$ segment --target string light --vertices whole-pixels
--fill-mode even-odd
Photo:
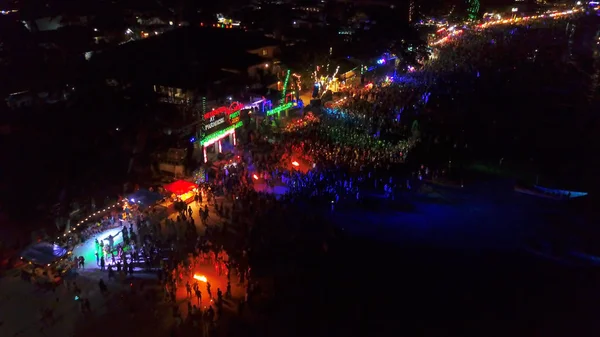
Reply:
[[[288,103],[284,104],[273,109],[267,111],[267,116],[269,116],[280,112],[287,109],[291,108],[293,105],[292,101]]]
[[[583,12],[583,9],[573,9],[561,12],[557,12],[532,16],[518,17],[510,19],[502,19],[491,21],[474,26],[477,28],[484,29],[493,26],[505,24],[513,24],[526,23],[539,20],[550,18],[559,19],[563,17]],[[433,46],[445,43],[452,37],[460,34],[464,31],[460,30],[454,30],[451,34],[430,44]],[[596,7],[591,9],[595,11],[600,10],[600,7]]]
[[[339,71],[340,67],[341,66],[337,66],[337,67],[334,74],[333,74],[332,78],[335,78]]]
[[[78,222],[75,227],[76,228],[82,225],[85,221],[89,221],[91,217],[95,216],[96,215],[100,215],[105,212],[111,208],[113,208],[119,206],[119,202],[117,203],[112,205],[105,208],[101,211],[96,212],[91,215],[88,215],[85,219]],[[63,237],[66,237],[68,233],[69,235],[74,229],[70,230],[66,233],[63,234]],[[60,240],[60,236],[59,237],[58,235],[57,240]]]
[[[290,71],[288,68],[287,72],[283,87],[282,92],[282,101],[285,101],[287,87],[290,75]]]

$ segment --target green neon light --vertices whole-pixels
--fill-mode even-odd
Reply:
[[[267,116],[269,116],[280,112],[287,109],[291,108],[293,105],[292,101],[283,105],[281,105],[271,110],[268,110],[267,112]]]
[[[468,7],[467,9],[468,19],[472,21],[476,20],[478,18],[478,14],[480,9],[480,4],[479,0],[468,0]]]
[[[287,88],[289,80],[290,74],[290,70],[287,70],[287,72],[283,87],[282,92],[282,100],[285,100]]]
[[[242,126],[244,122],[240,121],[239,122],[224,129],[211,134],[206,136],[201,142],[201,145],[209,144],[210,145],[211,144],[220,138],[227,133]]]
[[[229,118],[232,119],[240,116],[240,112],[239,110],[229,115]]]

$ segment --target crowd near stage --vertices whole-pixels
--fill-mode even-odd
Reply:
[[[123,235],[122,233],[125,227],[133,226],[127,221],[123,221],[123,227],[119,226],[101,232],[94,235],[84,242],[74,248],[73,255],[78,257],[81,256],[85,259],[85,269],[100,269],[99,259],[101,254],[97,242],[102,242],[103,247],[103,256],[107,256],[106,265],[114,265],[118,262],[122,262],[120,251],[127,252],[131,249],[127,246],[123,247]],[[115,259],[113,262],[111,255],[115,255]],[[110,245],[112,240],[112,249],[109,249]]]

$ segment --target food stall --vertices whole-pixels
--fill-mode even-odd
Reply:
[[[189,203],[193,201],[195,196],[198,191],[196,184],[183,180],[179,180],[169,184],[163,186],[165,190],[169,195],[167,199],[162,205],[169,209],[169,210],[173,210],[175,203],[180,202]]]

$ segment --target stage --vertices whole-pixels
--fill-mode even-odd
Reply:
[[[122,227],[118,226],[118,227],[106,230],[91,237],[85,242],[77,246],[73,250],[74,257],[83,256],[85,260],[85,269],[100,269],[96,262],[96,258],[95,254],[96,250],[95,245],[95,239],[102,240],[104,241],[104,245],[108,245],[108,237],[111,236],[114,238],[113,245],[113,251],[116,251],[116,246],[123,242]],[[112,264],[110,256],[105,256],[106,266]],[[129,223],[123,220],[123,224],[129,227]]]

